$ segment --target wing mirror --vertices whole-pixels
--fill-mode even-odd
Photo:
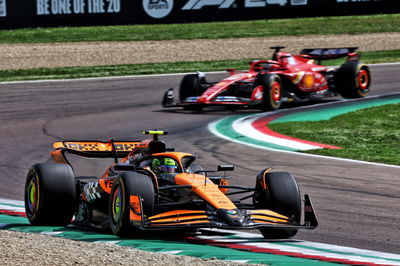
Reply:
[[[226,70],[230,75],[234,75],[236,71],[234,68],[227,68]]]
[[[220,171],[234,171],[234,166],[232,165],[218,165],[217,171],[219,172]]]

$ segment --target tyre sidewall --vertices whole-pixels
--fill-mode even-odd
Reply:
[[[262,109],[266,111],[271,111],[279,109],[281,105],[282,93],[282,81],[279,75],[273,74],[266,74],[258,77],[255,83],[255,87],[254,88],[261,85],[263,88],[263,97],[262,101],[261,108]],[[273,96],[276,94],[278,96]],[[275,87],[278,86],[280,87]]]
[[[297,182],[291,174],[286,172],[276,172],[266,173],[260,172],[258,178],[265,178],[266,187],[265,191],[259,184],[261,180],[257,180],[256,188],[258,193],[257,208],[266,208],[291,218],[295,222],[300,224],[301,217],[301,198],[299,188]],[[260,228],[261,233],[267,238],[288,238],[294,236],[298,230],[275,229],[265,228]],[[265,177],[261,176],[262,173]]]
[[[369,88],[371,83],[371,77],[370,72],[368,66],[362,63],[358,62],[347,62],[342,65],[337,71],[335,75],[335,87],[337,91],[342,97],[347,98],[361,98],[367,96],[369,92]],[[360,71],[364,72],[368,81],[366,87],[362,88],[359,78]]]
[[[128,237],[139,231],[130,224],[130,195],[137,195],[141,197],[142,201],[142,211],[144,215],[149,216],[154,215],[155,195],[155,188],[151,178],[144,174],[136,172],[122,172],[116,178],[110,195],[109,210],[110,227],[113,233],[122,237]],[[116,215],[115,206],[115,201],[118,193],[119,193],[120,207],[119,215]]]
[[[179,95],[180,102],[184,100],[188,97],[201,95],[201,80],[199,76],[195,74],[190,74],[184,76],[180,84]]]
[[[58,225],[63,226],[70,223],[77,208],[77,199],[76,184],[72,168],[69,165],[63,164],[43,163],[32,166],[28,173],[25,186],[25,195],[24,200],[27,217],[31,224],[36,225]],[[35,202],[33,205],[29,197],[31,197],[30,192],[32,181],[33,181],[35,188]]]

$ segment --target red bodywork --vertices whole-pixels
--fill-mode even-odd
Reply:
[[[297,86],[297,88],[307,93],[328,90],[328,84],[324,74],[329,70],[326,66],[316,65],[312,59],[308,59],[304,57],[293,55],[287,53],[279,52],[277,57],[278,61],[270,60],[257,60],[250,62],[250,67],[248,71],[244,72],[238,72],[234,70],[228,70],[230,75],[221,81],[210,87],[198,98],[197,103],[204,104],[249,104],[249,101],[241,102],[228,102],[230,101],[222,102],[214,101],[215,97],[230,87],[234,83],[242,81],[253,83],[258,75],[263,72],[262,65],[269,65],[268,73],[273,74],[283,75],[290,81]],[[258,86],[254,88],[250,101],[258,101],[262,100],[262,86]]]
[[[234,69],[227,69],[229,76],[218,82],[211,83],[205,81],[205,77],[203,73],[198,72],[199,79],[202,80],[200,92],[196,95],[192,93],[187,97],[183,97],[180,91],[180,103],[176,104],[173,99],[173,91],[171,88],[164,96],[163,107],[179,107],[219,105],[259,106],[263,104],[263,99],[265,97],[265,90],[258,80],[260,76],[269,74],[278,76],[280,81],[275,84],[271,84],[272,88],[269,96],[273,101],[280,102],[304,101],[337,95],[337,90],[335,90],[334,79],[336,68],[324,66],[320,64],[320,60],[333,59],[347,57],[347,62],[359,60],[359,55],[355,52],[357,48],[334,48],[312,49],[305,49],[298,55],[279,51],[282,47],[273,47],[275,50],[271,60],[255,60],[250,62],[249,70],[245,71],[237,71]],[[189,90],[182,82],[180,90]],[[369,85],[369,79],[365,83]]]

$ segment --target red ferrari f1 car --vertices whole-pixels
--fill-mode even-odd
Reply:
[[[179,90],[179,103],[175,103],[173,89],[169,89],[164,95],[162,102],[163,107],[182,107],[187,110],[200,110],[206,106],[217,106],[221,105],[253,107],[265,110],[274,110],[279,108],[283,102],[319,100],[323,98],[339,95],[345,98],[354,98],[365,97],[369,92],[371,78],[368,66],[359,62],[360,55],[356,53],[357,48],[336,48],[304,49],[297,55],[280,51],[284,46],[270,47],[275,50],[271,60],[259,60],[251,61],[249,70],[244,72],[228,69],[229,76],[218,82],[207,82],[204,73],[190,74],[183,77]],[[322,60],[334,59],[347,57],[347,62],[336,68],[331,68],[320,64]]]
[[[272,172],[270,167],[259,172],[256,178],[255,187],[249,188],[228,185],[227,175],[218,173],[234,170],[232,165],[219,165],[217,171],[204,170],[200,165],[194,163],[195,158],[192,154],[177,152],[166,148],[165,142],[158,140],[158,135],[167,133],[163,131],[146,131],[145,134],[152,134],[154,138],[141,141],[63,141],[54,143],[55,150],[51,152],[54,163],[42,163],[33,165],[27,176],[25,188],[25,210],[30,223],[34,225],[53,225],[62,226],[70,224],[91,228],[110,230],[115,234],[121,236],[129,236],[148,230],[196,230],[200,228],[259,229],[266,238],[287,238],[295,235],[299,229],[312,229],[319,225],[309,197],[305,194],[303,205],[297,183],[291,174],[284,172]],[[72,167],[66,156],[66,153],[89,158],[114,158],[115,162],[107,168],[102,176],[76,176]],[[236,200],[229,197],[236,196]]]

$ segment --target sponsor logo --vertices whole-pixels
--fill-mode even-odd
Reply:
[[[287,5],[288,1],[289,0],[245,0],[245,7],[265,7],[268,5],[276,5],[283,6]]]
[[[6,1],[7,0],[0,0],[0,17],[5,17],[7,16]]]
[[[173,8],[173,4],[174,4],[173,0],[143,0],[143,7],[145,12],[151,17],[159,19],[159,18],[163,18],[169,15]]]
[[[76,143],[66,142],[65,145],[68,149],[70,149],[82,151],[101,151],[98,143]],[[114,144],[116,151],[123,151],[127,152],[128,151],[132,151],[136,146],[136,144],[135,143],[131,143],[121,144],[116,143]]]
[[[307,5],[308,3],[308,1],[306,0],[291,0],[291,5]]]
[[[312,74],[307,73],[304,78],[304,79],[303,83],[305,88],[312,88],[314,84],[314,79],[312,75]]]
[[[115,144],[115,149],[118,151],[132,151],[136,146],[137,145],[130,143],[132,144]]]
[[[350,3],[359,2],[367,2],[378,1],[382,1],[380,0],[338,0],[335,2],[340,3],[347,3],[352,2]]]
[[[218,6],[218,8],[223,9],[229,8],[234,4],[236,0],[217,0],[213,1],[205,0],[189,0],[184,6],[182,9],[183,10],[196,10],[201,9],[205,6]]]
[[[114,183],[114,179],[112,178],[105,178],[101,180],[98,182],[102,182],[105,187],[109,189],[112,189]]]
[[[99,149],[98,144],[94,143],[82,143],[84,144],[76,143],[66,143],[67,148],[75,150],[86,151],[99,151]]]

